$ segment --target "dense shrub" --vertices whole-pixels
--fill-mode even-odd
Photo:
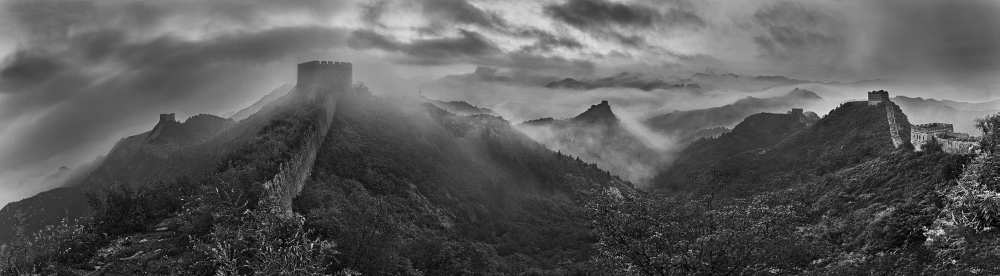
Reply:
[[[198,246],[204,254],[211,257],[210,262],[215,265],[216,275],[331,275],[330,265],[338,253],[334,242],[310,237],[303,227],[303,220],[298,217],[287,218],[264,210],[248,210],[238,217],[232,217],[216,225],[212,233],[208,235],[207,242]]]

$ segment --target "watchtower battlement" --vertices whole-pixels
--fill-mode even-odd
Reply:
[[[177,122],[176,120],[175,113],[165,113],[159,115],[159,121],[160,123],[171,122]]]
[[[927,124],[912,125],[911,130],[912,143],[918,151],[923,150],[924,145],[928,143],[932,140],[936,140],[941,147],[942,151],[955,154],[967,154],[974,153],[979,147],[978,139],[966,133],[956,133],[952,124],[946,123],[925,123]]]
[[[353,80],[352,64],[348,62],[326,61],[311,61],[298,64],[297,69],[297,81],[296,86],[301,90],[309,91],[314,90],[327,90],[335,92],[345,92],[350,90]]]
[[[879,90],[877,91],[872,91],[868,92],[868,104],[871,106],[877,105],[884,102],[889,102],[890,100],[888,91],[883,90]]]
[[[954,133],[954,128],[952,124],[944,123],[927,123],[923,124],[913,125],[913,131],[918,132],[935,135],[940,134],[950,134]]]

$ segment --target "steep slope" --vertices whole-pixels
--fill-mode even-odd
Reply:
[[[77,185],[89,187],[106,187],[110,185],[121,185],[140,186],[181,176],[190,176],[206,173],[205,169],[216,162],[215,150],[205,146],[209,139],[226,130],[233,125],[233,121],[206,114],[200,114],[189,118],[182,123],[171,120],[161,120],[151,131],[124,138],[115,145],[101,164]]]
[[[761,98],[749,97],[739,100],[734,103],[723,106],[705,109],[672,112],[647,119],[645,123],[652,129],[677,137],[684,143],[690,142],[703,137],[710,137],[718,132],[707,132],[703,130],[724,127],[730,127],[738,123],[749,115],[762,112],[778,112],[794,108],[800,108],[805,105],[821,100],[819,96],[810,91],[796,88],[785,95],[771,98]]]
[[[266,264],[284,266],[293,271],[320,271],[327,274],[352,270],[370,274],[487,274],[506,273],[579,274],[603,269],[589,263],[595,255],[596,238],[586,204],[596,197],[619,198],[637,193],[630,185],[591,165],[549,150],[518,131],[501,118],[488,115],[456,115],[432,104],[395,103],[364,93],[346,93],[329,102],[322,94],[296,91],[206,141],[189,147],[216,161],[204,168],[206,175],[192,179],[161,179],[157,185],[140,186],[132,190],[112,190],[98,196],[95,214],[72,233],[55,232],[56,251],[24,251],[28,261],[43,261],[42,271],[69,271],[73,273],[147,274],[213,274],[225,272],[270,271]],[[319,266],[306,266],[298,261],[314,264],[330,259]],[[181,153],[169,153],[167,160]]]
[[[722,176],[723,168],[737,166],[746,161],[742,156],[754,156],[763,154],[784,140],[804,130],[817,120],[803,114],[793,113],[782,114],[768,113],[759,113],[748,117],[731,131],[716,138],[701,139],[693,143],[679,154],[677,159],[668,168],[658,175],[655,181],[659,186],[674,190],[688,190],[707,191],[706,189],[716,187],[700,187],[695,185],[715,184]],[[700,179],[709,175],[713,179]]]
[[[339,107],[329,134],[320,149],[313,175],[296,202],[296,211],[305,215],[307,225],[339,243],[344,254],[341,265],[358,269],[366,273],[402,273],[411,267],[432,274],[446,274],[461,271],[473,273],[517,273],[529,268],[544,271],[565,273],[579,268],[592,254],[593,237],[589,229],[583,206],[589,197],[611,187],[625,191],[632,189],[602,171],[566,156],[551,152],[514,129],[503,119],[487,115],[460,116],[427,104],[420,108],[396,106],[378,98],[361,97],[348,100]]]
[[[520,130],[554,150],[576,156],[584,161],[596,164],[600,167],[629,180],[638,183],[646,183],[652,176],[655,170],[664,160],[664,154],[651,146],[627,129],[614,113],[608,101],[603,101],[572,118],[559,120],[546,118],[528,121],[518,126]]]
[[[801,126],[783,114],[760,114],[749,117],[731,132],[719,137],[696,142],[659,178],[671,192],[659,193],[654,200],[637,200],[629,204],[606,204],[601,208],[609,219],[599,221],[604,249],[612,259],[632,265],[644,274],[659,275],[787,274],[822,275],[900,275],[996,273],[996,234],[992,227],[983,228],[983,223],[963,230],[958,224],[969,222],[968,217],[981,218],[995,228],[995,192],[979,190],[991,186],[977,184],[956,187],[956,177],[965,169],[970,157],[935,151],[914,152],[905,142],[897,148],[893,136],[905,139],[907,116],[892,102],[851,102],[843,105],[812,125]],[[995,169],[964,174],[962,181],[994,183]],[[972,168],[996,167],[996,162],[986,162]],[[943,213],[943,209],[954,208],[955,213]],[[962,202],[946,203],[957,198]]]
[[[44,226],[56,223],[63,219],[73,219],[89,215],[92,211],[88,203],[87,193],[97,193],[112,187],[124,186],[137,187],[150,186],[158,183],[169,182],[181,177],[196,179],[211,172],[212,165],[217,162],[221,152],[219,148],[207,145],[207,141],[230,127],[234,122],[211,115],[201,114],[190,117],[182,123],[174,121],[172,117],[165,117],[150,131],[128,137],[120,140],[100,163],[89,173],[63,187],[39,194],[27,199],[9,204],[0,210],[0,221],[4,225],[0,229],[0,245],[9,242],[19,235],[30,235]]]
[[[256,101],[252,104],[234,113],[228,118],[237,121],[243,120],[256,113],[266,106],[286,95],[294,89],[294,85],[285,84],[276,88],[266,95]]]
[[[865,102],[847,102],[807,128],[795,127],[784,127],[785,131],[776,131],[756,132],[747,131],[698,142],[680,155],[679,160],[699,160],[696,166],[688,168],[685,162],[679,162],[659,175],[655,181],[661,187],[673,190],[713,191],[733,195],[746,195],[785,187],[799,180],[815,177],[891,153],[896,150],[891,129],[906,142],[899,147],[909,148],[909,121],[894,103],[888,102],[873,106]],[[762,119],[769,122],[764,125],[782,126],[780,116],[772,119],[756,118],[747,123]],[[896,123],[890,124],[890,113]]]

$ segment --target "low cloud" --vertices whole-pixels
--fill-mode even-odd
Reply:
[[[652,29],[660,30],[689,27],[699,28],[705,26],[706,22],[701,17],[689,10],[673,7],[662,10],[656,7],[639,4],[614,2],[603,0],[570,0],[559,4],[548,5],[544,9],[544,13],[554,19],[589,33],[597,37],[615,40],[624,45],[636,47],[645,45],[646,40],[640,35],[629,31]]]

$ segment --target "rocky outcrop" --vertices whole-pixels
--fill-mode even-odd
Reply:
[[[599,104],[593,105],[586,111],[571,119],[573,122],[590,124],[594,123],[609,124],[613,124],[618,123],[618,119],[611,109],[609,102],[603,99]]]

